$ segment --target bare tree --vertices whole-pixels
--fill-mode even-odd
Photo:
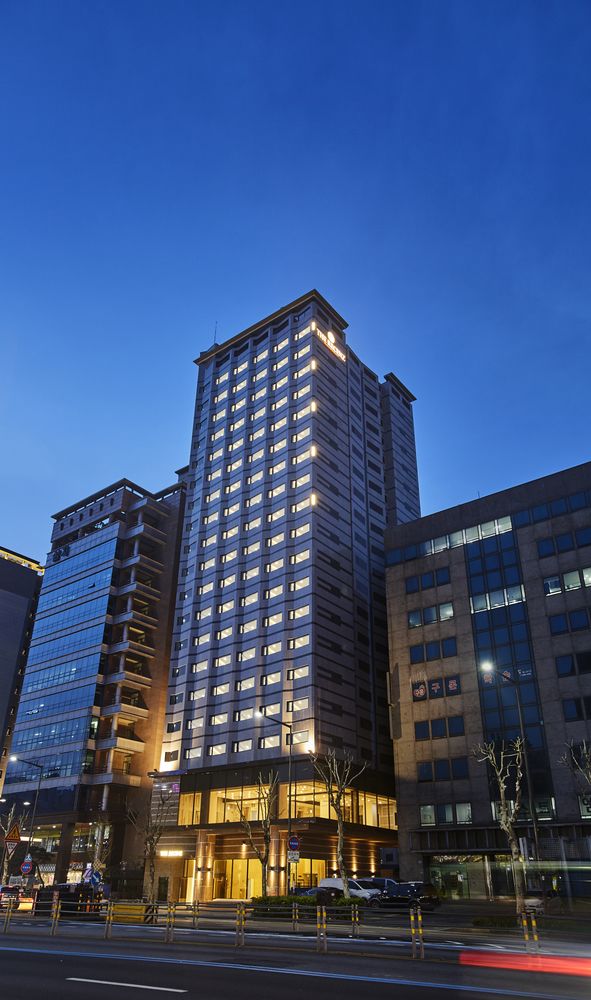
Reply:
[[[522,914],[525,906],[525,883],[518,836],[515,824],[521,808],[523,785],[524,741],[519,737],[507,744],[503,741],[498,749],[495,742],[484,742],[474,747],[472,752],[479,763],[487,764],[494,777],[498,794],[497,818],[499,826],[506,835],[510,852],[515,894],[517,914]]]
[[[261,824],[261,828],[263,847],[259,846],[252,830],[251,824],[242,809],[242,804],[239,804],[240,821],[247,837],[250,846],[261,864],[262,890],[262,896],[267,897],[267,877],[271,838],[271,826],[275,813],[275,806],[278,788],[278,777],[277,773],[270,771],[266,780],[260,771],[257,778],[258,819]]]
[[[21,830],[28,824],[28,813],[26,810],[18,813],[16,803],[12,803],[8,812],[0,814],[0,832],[4,841],[6,837],[15,823],[18,825]],[[10,862],[5,843],[4,843],[1,876],[2,885],[8,881]]]
[[[570,741],[567,745],[566,751],[558,762],[569,768],[576,778],[578,785],[584,789],[584,794],[590,795],[591,785],[591,744],[584,740],[581,742]]]
[[[350,898],[347,872],[344,857],[344,811],[346,791],[365,770],[367,766],[366,762],[360,765],[355,762],[353,755],[350,751],[345,751],[342,757],[337,757],[335,750],[331,749],[325,754],[311,754],[312,761],[316,772],[326,788],[330,804],[336,816],[337,824],[337,867],[343,883],[343,892],[346,899]]]
[[[157,848],[167,823],[168,815],[168,806],[173,794],[172,789],[160,789],[157,797],[153,794],[152,799],[138,809],[127,805],[126,812],[127,818],[141,838],[143,850],[144,861],[148,868],[148,901],[152,904],[155,900],[155,880]]]

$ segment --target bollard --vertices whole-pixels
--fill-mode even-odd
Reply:
[[[537,919],[535,913],[532,911],[530,914],[531,929],[533,944],[533,948],[535,952],[539,952],[539,940],[537,924]]]
[[[524,939],[525,947],[526,951],[529,951],[529,934],[527,914],[526,912],[522,912],[521,917],[521,922]]]
[[[110,939],[112,934],[113,912],[113,902],[109,901],[107,905],[105,924],[104,939]]]
[[[415,915],[415,911],[413,905],[409,909],[410,924],[411,936],[411,951],[413,959],[417,958],[416,936]]]
[[[351,914],[352,936],[354,938],[359,936],[359,908],[358,904],[352,904],[351,909]]]
[[[420,906],[416,906],[417,926],[417,931],[419,950],[419,958],[424,960],[424,947],[423,926],[422,911]]]
[[[57,899],[54,898],[52,906],[51,919],[50,935],[55,936],[58,928],[61,911],[61,901],[58,897]]]
[[[193,904],[192,913],[192,929],[198,929],[199,915],[199,902],[195,901]]]
[[[299,904],[294,902],[292,905],[292,931],[297,932],[299,929]]]
[[[327,927],[326,906],[317,906],[317,951],[321,953],[327,953]]]
[[[3,929],[3,933],[6,934],[9,928],[12,915],[14,899],[9,898],[4,919]]]
[[[174,939],[174,929],[176,913],[176,905],[174,904],[168,903],[167,908],[165,930],[165,943],[172,943]]]
[[[238,904],[236,914],[236,947],[244,947],[245,943],[245,908],[244,904]]]

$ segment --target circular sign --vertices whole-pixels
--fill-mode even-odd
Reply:
[[[21,873],[26,876],[30,875],[33,870],[33,862],[29,860],[24,860],[20,867]]]
[[[300,844],[300,838],[296,835],[291,835],[288,841],[289,850],[294,851],[298,851]]]

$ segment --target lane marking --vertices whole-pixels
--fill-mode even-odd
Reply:
[[[76,977],[66,977],[66,981],[114,986],[167,992],[176,993],[187,993],[188,991],[184,989],[161,987],[139,984],[127,983],[111,981],[107,981]]]
[[[261,973],[368,983],[379,985],[399,985],[423,989],[435,989],[463,993],[471,993],[492,996],[514,997],[520,1000],[580,1000],[580,997],[570,997],[565,994],[558,995],[538,992],[528,993],[518,990],[452,983],[436,982],[390,977],[373,977],[340,973],[267,966],[249,965],[241,963],[226,963],[203,960],[159,957],[111,953],[37,949],[0,946],[0,952],[12,952],[50,956],[54,955],[90,959],[104,958],[119,961],[130,961],[180,966],[207,968],[232,971],[246,971]]]

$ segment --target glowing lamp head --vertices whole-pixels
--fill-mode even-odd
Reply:
[[[494,667],[492,663],[493,662],[487,661],[481,664],[481,670],[485,673],[489,674],[493,672],[494,671]]]

